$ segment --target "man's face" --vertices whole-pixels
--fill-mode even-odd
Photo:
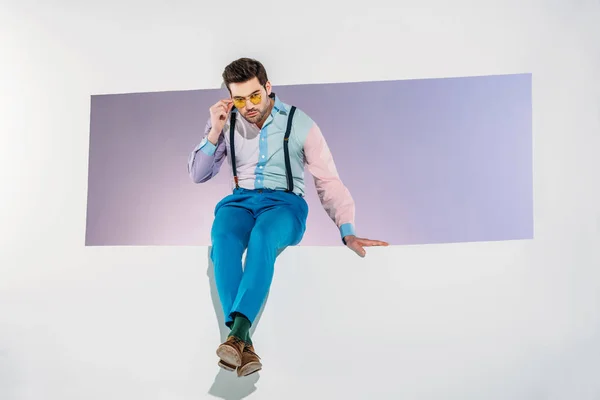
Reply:
[[[254,78],[250,80],[242,83],[231,83],[229,87],[234,104],[242,116],[251,123],[257,123],[265,120],[270,110],[270,101],[269,96],[271,92],[271,86],[269,82],[266,83],[265,87],[261,86],[257,78]]]

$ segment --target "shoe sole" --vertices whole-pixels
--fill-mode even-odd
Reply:
[[[261,370],[262,370],[262,364],[257,362],[252,362],[238,368],[237,373],[239,377],[248,376]]]
[[[222,360],[221,359],[218,363],[219,366],[224,369],[230,372],[235,370],[236,368],[237,367],[228,364]]]
[[[241,355],[234,349],[230,346],[226,345],[221,345],[217,350],[217,355],[221,360],[223,362],[231,366],[237,367],[241,365]]]

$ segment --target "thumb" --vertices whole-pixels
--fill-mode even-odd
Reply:
[[[362,246],[358,245],[359,246],[356,246],[354,250],[358,256],[359,255],[361,257],[365,257],[366,253],[366,251]]]

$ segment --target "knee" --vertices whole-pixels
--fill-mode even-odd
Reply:
[[[262,225],[256,225],[252,231],[250,237],[250,241],[255,242],[260,242],[267,243],[272,242],[276,236],[274,227],[269,227]]]
[[[214,250],[221,251],[233,251],[242,249],[243,251],[244,245],[243,239],[237,235],[233,233],[228,231],[218,232],[212,234],[212,245]]]
[[[280,230],[275,229],[272,227],[260,226],[256,226],[252,231],[249,240],[248,248],[259,248],[269,253],[277,251],[281,245],[281,242],[286,240],[285,239],[286,234]]]

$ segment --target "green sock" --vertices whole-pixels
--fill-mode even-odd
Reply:
[[[251,324],[249,320],[245,316],[241,314],[236,314],[231,330],[230,335],[238,338],[242,340],[248,344],[252,344],[250,337],[250,330]]]

